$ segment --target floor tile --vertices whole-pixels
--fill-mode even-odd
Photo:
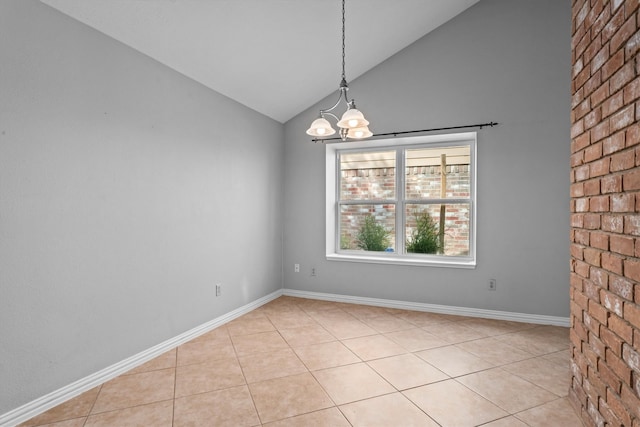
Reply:
[[[470,328],[458,322],[445,322],[441,323],[437,323],[425,326],[421,328],[450,344],[468,341],[486,337],[487,335],[479,331]]]
[[[292,349],[288,349],[279,350],[272,352],[256,353],[248,355],[239,356],[239,361],[247,383],[253,383],[270,379],[288,376],[307,372],[307,368],[298,357]]]
[[[334,341],[326,343],[294,348],[295,352],[307,367],[310,371],[346,365],[361,362],[361,360],[343,344],[339,341]]]
[[[392,332],[402,330],[415,328],[415,325],[409,322],[398,317],[386,314],[387,315],[380,315],[373,317],[367,317],[361,319],[364,323],[381,333]]]
[[[38,424],[38,427],[83,427],[86,421],[86,417],[81,417],[83,418],[78,418],[50,423],[46,424]],[[18,427],[22,427],[26,424],[19,424]]]
[[[338,320],[324,321],[320,318],[319,323],[323,325],[332,335],[339,339],[346,339],[377,334],[377,331],[359,320],[352,318],[353,319]]]
[[[301,415],[288,418],[282,420],[264,424],[265,427],[347,427],[351,427],[351,425],[340,411],[335,407],[325,409]]]
[[[384,334],[389,338],[407,350],[413,352],[448,345],[445,341],[426,331],[420,328],[415,328],[413,329],[405,330]]]
[[[201,363],[228,358],[235,358],[236,354],[230,338],[228,337],[214,340],[207,340],[191,341],[177,347],[177,366]]]
[[[309,327],[317,325],[318,323],[305,313],[301,311],[297,312],[288,312],[267,314],[267,316],[276,329],[286,329],[300,327]]]
[[[337,339],[317,323],[316,325],[299,328],[283,329],[278,331],[291,347],[296,347],[334,341]]]
[[[511,414],[543,404],[558,398],[556,395],[533,384],[500,368],[496,368],[489,370],[480,372],[456,378],[457,381],[494,403]]]
[[[209,426],[247,427],[259,425],[260,421],[247,386],[240,386],[232,388],[205,393],[188,396],[176,399],[174,405],[174,427]]]
[[[123,427],[148,426],[161,427],[172,427],[173,419],[173,400],[166,401],[106,412],[94,415],[88,417],[85,427],[110,427],[114,426]]]
[[[487,362],[496,366],[512,363],[534,357],[531,353],[519,349],[499,340],[494,337],[487,338],[455,344],[455,345]]]
[[[567,396],[570,382],[571,384],[571,373],[568,360],[564,363],[560,363],[554,360],[549,360],[542,357],[529,359],[511,364],[502,366],[502,369],[520,377],[555,394],[556,396],[561,397]]]
[[[172,399],[174,398],[175,378],[175,368],[167,369],[137,374],[120,376],[104,384],[101,389],[91,412],[93,414],[140,405]]]
[[[477,318],[469,319],[460,322],[460,324],[482,333],[488,336],[494,336],[523,330],[535,327],[536,325],[525,323],[493,319]]]
[[[435,367],[452,377],[460,376],[494,367],[494,365],[456,346],[446,346],[422,351],[415,354]]]
[[[68,420],[89,415],[90,411],[96,400],[101,386],[97,386],[59,405],[54,407],[43,413],[21,424],[20,427],[27,427],[43,425],[59,421]]]
[[[265,332],[253,334],[233,336],[232,341],[238,356],[247,354],[280,350],[289,348],[288,345],[278,332],[272,331],[274,332]]]
[[[510,416],[508,417],[502,418],[492,422],[482,425],[482,427],[529,427],[529,426],[516,418],[515,416]],[[549,427],[551,426],[546,426]]]
[[[413,354],[404,354],[402,355],[379,359],[368,362],[368,365],[395,387],[398,391],[444,380],[449,378],[448,376],[428,363]]]
[[[384,427],[400,425],[404,427],[438,427],[438,424],[400,393],[394,393],[344,405],[339,408],[354,427]]]
[[[372,335],[363,337],[348,339],[341,342],[350,349],[350,350],[363,360],[369,360],[396,355],[403,354],[407,352],[404,348],[400,346],[388,338],[382,335]]]
[[[495,337],[496,338],[511,345],[534,355],[542,355],[567,349],[569,345],[569,335],[568,328],[564,328],[549,326],[542,326],[524,330]]]
[[[529,427],[546,427],[551,426],[574,427],[583,427],[583,424],[575,413],[567,398],[561,398],[527,410],[514,415],[519,419],[526,423]]]
[[[176,369],[176,377],[175,396],[179,397],[237,386],[245,384],[245,378],[237,360],[233,359],[223,359],[205,363],[181,366]]]
[[[229,333],[233,338],[233,336],[254,334],[262,332],[274,331],[275,327],[265,315],[253,318],[249,318],[241,317],[232,321],[226,325]]]
[[[256,407],[262,423],[270,422],[327,408],[332,407],[333,403],[327,394],[313,376],[307,373],[287,377],[274,379],[251,384],[249,386]]]
[[[313,374],[332,399],[338,405],[394,392],[396,391],[392,386],[371,368],[367,365],[363,363],[355,364],[322,370],[313,372]]]
[[[415,311],[405,311],[397,314],[398,317],[411,323],[418,327],[422,327],[431,325],[439,323],[443,323],[452,321],[451,316],[435,313]]]
[[[131,374],[135,374],[145,372],[176,367],[177,359],[177,349],[173,349],[164,353],[157,357],[125,373],[125,375]]]
[[[202,334],[195,338],[190,341],[195,342],[213,340],[225,340],[229,338],[229,333],[226,325],[222,325],[217,327],[216,328]]]
[[[433,419],[443,427],[469,427],[476,426],[510,415],[486,399],[454,380],[448,380],[404,391],[403,394],[429,415]]]

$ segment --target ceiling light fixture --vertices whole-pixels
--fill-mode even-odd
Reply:
[[[368,126],[369,122],[365,119],[363,114],[356,108],[354,98],[350,102],[347,97],[348,86],[346,81],[345,72],[345,0],[342,0],[342,73],[337,102],[330,108],[320,110],[319,118],[313,121],[310,128],[305,132],[309,135],[321,138],[335,134],[336,131],[324,115],[332,117],[337,121],[337,125],[340,129],[339,133],[343,142],[349,139],[362,139],[370,137],[373,135]],[[337,108],[343,99],[347,105],[347,109],[339,120],[336,115],[331,112]]]

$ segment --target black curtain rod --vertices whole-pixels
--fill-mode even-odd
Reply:
[[[393,136],[395,137],[399,135],[418,133],[437,131],[450,130],[472,128],[477,128],[482,129],[485,127],[493,127],[499,124],[499,123],[493,122],[487,123],[470,125],[436,128],[427,129],[419,130],[405,131],[393,132],[385,133],[373,134],[371,138],[379,137],[384,136]],[[341,137],[335,137],[331,138],[316,138],[312,139],[312,142],[316,142],[321,141],[321,142],[337,140],[341,141]]]

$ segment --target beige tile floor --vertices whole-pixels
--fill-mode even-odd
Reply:
[[[567,400],[569,374],[568,328],[427,313],[286,297],[282,297],[231,322],[201,336],[26,422],[22,426],[88,427],[103,426],[337,426],[482,426],[493,427],[544,426],[582,426]]]

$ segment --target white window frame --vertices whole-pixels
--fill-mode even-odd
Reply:
[[[440,135],[426,135],[422,136],[359,141],[344,143],[326,144],[326,259],[332,261],[355,262],[403,265],[463,268],[476,268],[476,256],[477,170],[477,132],[472,132]],[[339,180],[338,175],[340,168],[338,161],[338,153],[344,151],[367,149],[383,150],[388,149],[409,148],[413,146],[426,144],[433,147],[443,147],[465,145],[470,145],[470,177],[469,252],[468,256],[452,256],[417,254],[406,254],[382,252],[350,251],[341,251],[338,246],[340,239],[338,234],[337,219],[339,215],[338,208]],[[404,175],[404,159],[399,160],[402,167],[396,169],[396,175]],[[397,200],[396,215],[399,215],[403,201]],[[398,225],[404,216],[402,212],[396,222]],[[397,234],[402,231],[397,228]]]

